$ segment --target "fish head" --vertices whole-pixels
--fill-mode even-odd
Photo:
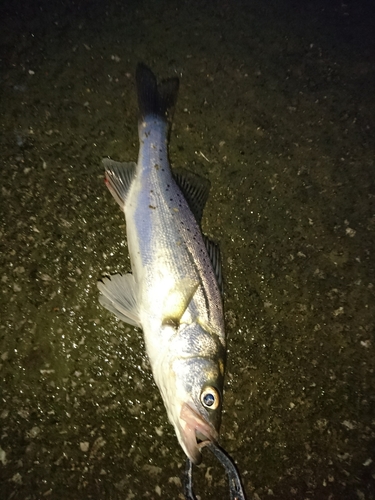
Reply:
[[[216,335],[210,333],[198,323],[193,323],[189,325],[180,325],[164,359],[167,357],[161,377],[156,377],[168,413],[169,419],[174,426],[177,437],[182,448],[191,461],[198,465],[201,461],[201,448],[207,441],[216,442],[218,438],[221,420],[225,358],[225,347]]]
[[[179,376],[177,387],[180,403],[174,424],[177,437],[186,454],[194,464],[201,463],[201,446],[208,441],[214,442],[218,440],[221,421],[222,403],[223,395],[220,371],[218,364],[213,360],[201,358],[192,358],[184,361],[180,360],[175,365],[181,374],[183,373],[187,376]]]

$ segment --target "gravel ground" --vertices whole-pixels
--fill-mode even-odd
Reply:
[[[222,246],[228,350],[228,363],[221,443],[237,462],[249,499],[371,500],[375,498],[374,258],[375,206],[374,138],[375,104],[375,9],[370,2],[224,1],[140,1],[4,0],[0,6],[1,36],[0,141],[1,145],[0,252],[0,498],[6,500],[183,498],[181,484],[184,459],[146,361],[141,333],[118,321],[98,305],[97,279],[104,273],[130,270],[123,216],[103,184],[102,156],[128,162],[137,158],[137,113],[134,74],[137,61],[145,61],[161,77],[180,75],[180,92],[171,139],[171,164],[186,167],[210,179],[212,187],[203,222],[203,231]],[[203,465],[194,472],[195,489],[201,500],[227,498],[225,473],[205,451]]]

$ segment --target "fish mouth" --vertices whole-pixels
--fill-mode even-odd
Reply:
[[[186,454],[193,463],[198,465],[202,461],[201,449],[209,442],[216,442],[218,438],[218,433],[214,427],[206,420],[193,408],[187,403],[183,403],[180,414],[180,442]]]

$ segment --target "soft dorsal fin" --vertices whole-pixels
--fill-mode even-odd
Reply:
[[[182,168],[177,168],[172,171],[177,184],[181,190],[196,220],[200,224],[201,222],[203,211],[208,198],[210,187],[210,182],[209,180]]]
[[[134,177],[136,166],[135,162],[119,162],[106,158],[101,161],[105,169],[105,181],[108,188],[116,201],[123,210],[129,189]]]
[[[116,315],[121,320],[133,326],[142,327],[140,321],[138,303],[138,289],[133,275],[129,273],[124,275],[116,274],[109,277],[104,277],[98,281],[97,285],[102,295],[100,295],[99,300],[100,304]]]

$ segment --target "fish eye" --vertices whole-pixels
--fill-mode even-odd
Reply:
[[[216,388],[212,387],[213,386],[209,386],[205,388],[204,389],[201,393],[200,399],[203,406],[208,409],[213,410],[217,409],[219,407],[220,401],[220,397],[219,393]]]

